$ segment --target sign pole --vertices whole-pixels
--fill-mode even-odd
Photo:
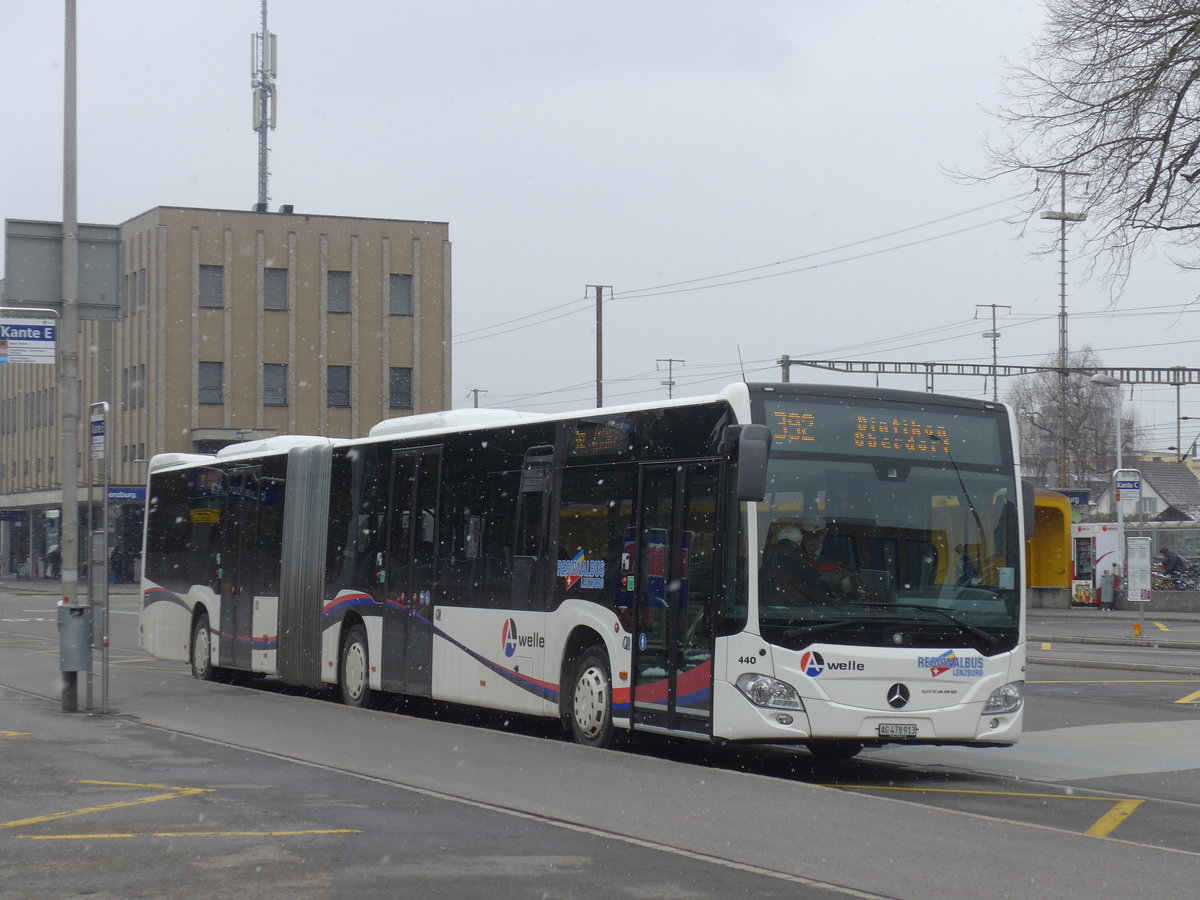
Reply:
[[[88,471],[88,502],[89,516],[95,516],[92,501],[92,460],[99,460],[100,478],[102,487],[99,526],[93,524],[90,537],[89,592],[93,607],[99,607],[100,622],[99,647],[101,654],[101,693],[100,714],[108,714],[109,654],[109,620],[108,549],[109,515],[108,497],[109,491],[109,467],[107,455],[107,428],[109,404],[103,400],[89,405],[89,425],[90,441]]]

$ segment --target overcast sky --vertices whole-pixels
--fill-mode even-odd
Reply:
[[[986,169],[984,142],[1000,128],[990,113],[1002,99],[1005,57],[1018,61],[1041,25],[1042,4],[779,0],[574,3],[271,0],[268,25],[279,41],[279,121],[271,137],[271,208],[287,202],[303,213],[446,221],[453,241],[454,404],[465,407],[479,388],[481,405],[551,411],[594,405],[594,306],[586,285],[612,285],[604,311],[605,401],[616,404],[666,397],[666,359],[673,359],[676,395],[707,393],[739,378],[778,380],[778,358],[991,361],[990,304],[999,304],[1000,362],[1038,364],[1057,348],[1058,256],[1035,253],[1053,242],[1055,225],[1035,219],[1022,237],[1011,181],[967,186],[948,173]],[[260,0],[79,0],[79,219],[117,224],[158,205],[250,209],[257,198],[257,138],[251,126],[250,35],[260,27]],[[0,217],[61,220],[63,2],[0,2],[0,84],[4,85],[5,139],[0,142]],[[1071,349],[1090,344],[1109,366],[1195,366],[1197,275],[1177,272],[1163,253],[1136,263],[1134,277],[1113,305],[1110,285],[1072,263],[1068,301]],[[1175,443],[1175,390],[1164,386],[1131,393],[1156,447]],[[990,397],[981,379],[939,378],[938,391]],[[875,381],[794,367],[791,380]],[[1200,388],[1184,388],[1182,414],[1200,416]],[[883,376],[886,386],[923,389],[922,378]]]

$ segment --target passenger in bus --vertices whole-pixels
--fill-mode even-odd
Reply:
[[[809,520],[807,530],[800,524],[784,524],[779,528],[776,541],[766,549],[762,569],[760,596],[766,604],[796,606],[831,604],[835,598],[817,569],[817,559],[824,536],[824,524]]]

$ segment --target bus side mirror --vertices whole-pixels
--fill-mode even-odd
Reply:
[[[1022,479],[1022,507],[1025,530],[1025,539],[1032,538],[1035,527],[1036,516],[1035,497],[1037,489],[1033,483]]]
[[[761,501],[765,498],[767,479],[767,466],[771,441],[771,434],[768,426],[757,424],[729,426],[728,438],[734,445],[732,452],[736,460],[737,472],[737,501]]]

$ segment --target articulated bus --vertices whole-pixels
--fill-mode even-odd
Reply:
[[[196,678],[237,672],[276,676],[287,684],[328,689],[355,707],[383,691],[559,719],[580,743],[601,747],[629,729],[711,741],[805,745],[816,754],[844,758],[882,743],[1010,745],[1020,737],[1025,662],[1022,536],[1033,511],[1023,503],[1012,417],[1003,404],[922,393],[810,385],[742,383],[711,397],[553,415],[465,409],[386,420],[363,438],[280,437],[229,446],[214,455],[160,454],[150,462],[143,558],[142,647],[159,658],[189,661]],[[791,555],[789,578],[772,570]]]

